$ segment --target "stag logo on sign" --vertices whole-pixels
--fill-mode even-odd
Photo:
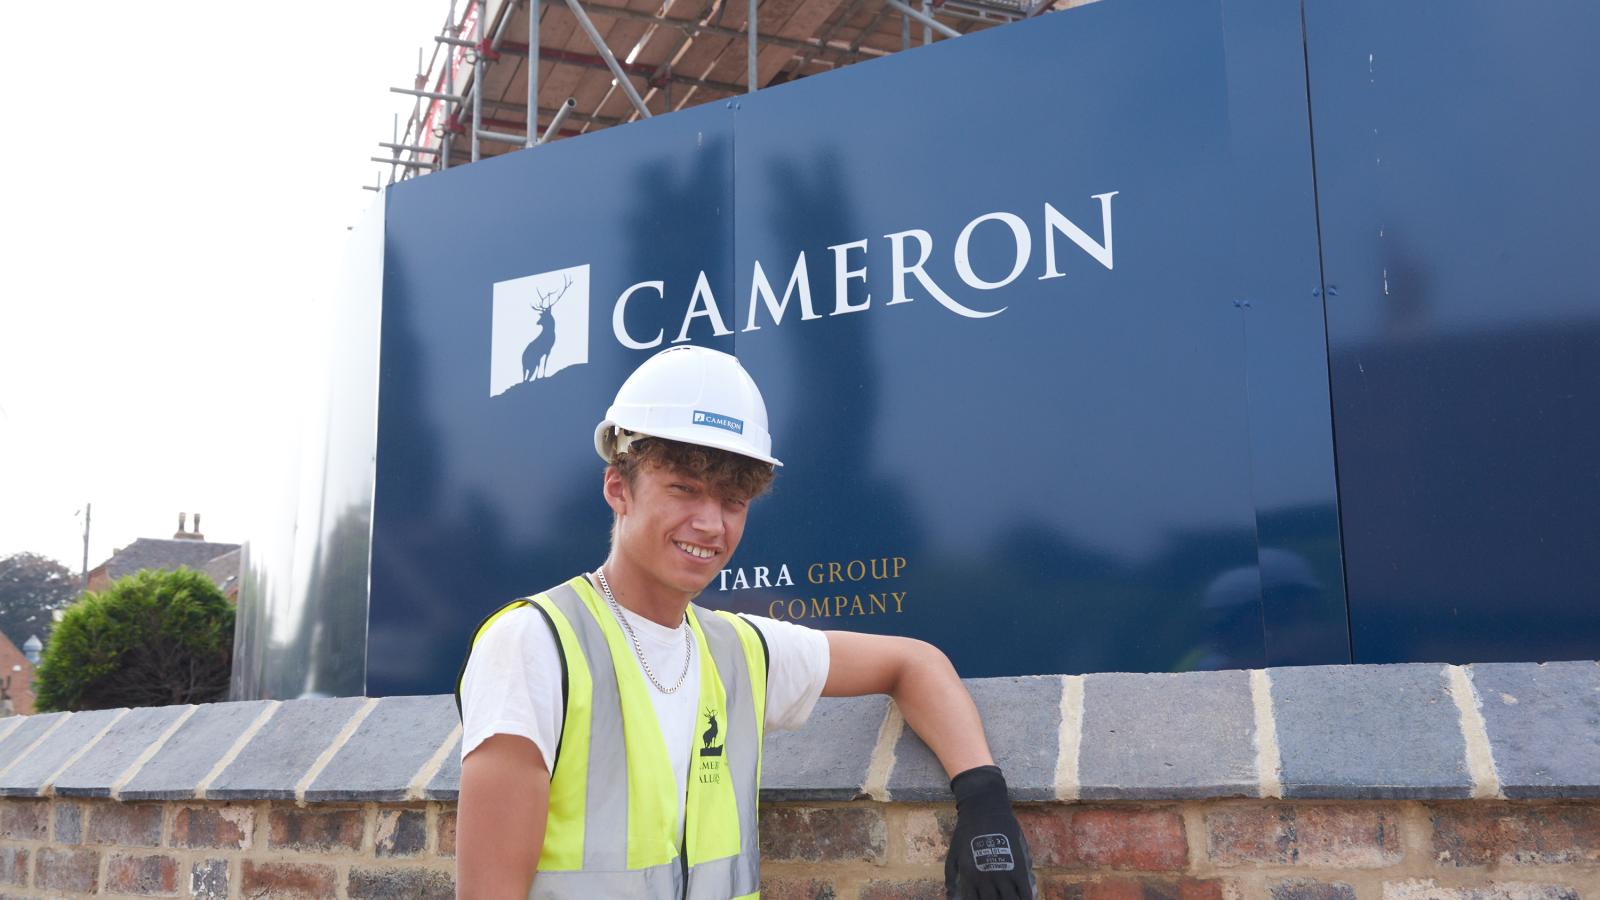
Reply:
[[[493,397],[548,378],[566,368],[587,363],[590,266],[586,264],[494,283],[493,290],[491,353],[489,394]]]

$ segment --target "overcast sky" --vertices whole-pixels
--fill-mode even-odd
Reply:
[[[377,195],[360,189],[387,168],[367,161],[389,137],[393,112],[410,113],[411,101],[386,89],[410,85],[419,45],[428,44],[448,13],[448,0],[239,3],[92,1],[43,7],[0,30],[0,53],[13,71],[9,135],[0,150],[0,558],[22,550],[44,553],[77,570],[82,562],[83,505],[93,503],[90,567],[138,537],[171,537],[180,511],[200,512],[207,540],[243,542],[297,452],[298,403],[308,392],[301,362],[323,342],[321,314],[337,289],[347,228]]]

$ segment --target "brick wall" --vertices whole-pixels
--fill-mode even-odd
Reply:
[[[1019,812],[1032,849],[1043,900],[1296,900],[1424,900],[1558,900],[1600,896],[1600,802],[1299,802],[1246,800],[1172,803],[1025,804]],[[142,802],[0,799],[0,896],[139,896],[222,898],[453,898],[456,807],[451,802],[299,806],[292,801],[228,802]],[[764,895],[770,900],[942,900],[942,860],[954,811],[945,804],[855,803],[766,805],[762,816]]]
[[[1584,662],[1541,665],[1328,667],[1244,672],[983,679],[968,681],[1029,836],[1043,897],[1052,900],[1429,900],[1550,900],[1600,896],[1600,665]],[[297,898],[452,897],[460,731],[450,697],[234,703],[19,717],[0,722],[0,897],[140,896]],[[771,735],[763,762],[763,874],[768,900],[940,897],[944,848],[953,818],[945,776],[890,703],[881,697],[821,702],[806,730]]]

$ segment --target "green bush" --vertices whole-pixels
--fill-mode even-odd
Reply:
[[[68,608],[53,632],[33,681],[39,711],[81,710],[207,702],[223,699],[229,685],[235,612],[220,590],[203,573],[181,568],[176,571],[144,570],[117,580],[103,592],[88,594]]]

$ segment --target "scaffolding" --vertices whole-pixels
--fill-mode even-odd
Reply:
[[[421,48],[412,86],[390,88],[415,100],[403,127],[397,113],[390,140],[378,143],[388,153],[370,158],[388,169],[387,183],[568,137],[706,103],[1041,14],[1090,0],[769,0],[764,8],[755,0],[450,0],[448,15],[431,48]],[[380,190],[385,178],[383,171],[367,190]]]

